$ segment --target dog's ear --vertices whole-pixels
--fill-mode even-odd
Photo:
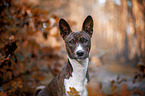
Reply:
[[[63,19],[60,19],[59,24],[60,34],[63,38],[64,40],[66,36],[71,32],[72,32],[70,27],[68,23]]]
[[[92,37],[93,31],[93,20],[91,16],[89,14],[89,17],[88,15],[84,21],[82,28],[82,31],[84,31],[90,35],[90,37]]]

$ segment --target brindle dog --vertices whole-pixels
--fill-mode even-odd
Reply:
[[[80,96],[87,96],[87,92],[86,87],[87,82],[89,82],[88,66],[89,60],[89,54],[91,47],[91,39],[93,32],[93,20],[91,16],[87,16],[87,17],[84,22],[82,28],[82,30],[77,32],[72,32],[72,31],[68,23],[63,19],[62,18],[59,22],[59,25],[60,33],[62,37],[65,42],[66,50],[67,52],[68,62],[66,65],[58,75],[43,89],[39,92],[37,96],[68,96],[67,90],[68,91],[70,91],[70,87],[74,87],[79,93]]]

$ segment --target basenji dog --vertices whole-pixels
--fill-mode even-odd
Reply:
[[[68,23],[63,19],[60,19],[59,24],[60,34],[63,39],[65,42],[65,46],[66,48],[68,61],[66,65],[58,75],[43,89],[39,92],[37,96],[69,96],[68,91],[70,92],[71,91],[70,88],[74,87],[79,93],[80,96],[87,96],[88,92],[87,93],[86,85],[89,81],[88,67],[89,61],[89,54],[91,47],[91,39],[93,32],[93,20],[91,16],[89,16],[91,15],[87,16],[83,23],[82,30],[77,32],[73,32],[70,27]]]

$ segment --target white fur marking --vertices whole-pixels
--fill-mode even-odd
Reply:
[[[50,20],[50,26],[53,26],[55,23],[56,22],[54,18],[51,17],[49,20]]]
[[[36,87],[36,89],[43,89],[47,86],[38,86],[40,87]]]
[[[80,50],[83,51],[83,47],[79,44],[76,48],[75,52],[80,51]]]
[[[64,79],[64,84],[66,92],[66,93],[68,96],[67,91],[71,91],[69,89],[69,87],[73,87],[79,92],[80,96],[87,96],[87,92],[86,87],[87,81],[86,74],[88,66],[89,58],[83,59],[85,60],[78,61],[74,59],[70,59],[68,55],[68,58],[71,64],[73,69],[72,75],[73,76],[68,79]]]

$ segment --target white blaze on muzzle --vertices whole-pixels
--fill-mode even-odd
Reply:
[[[84,51],[83,47],[79,44],[76,48],[75,51],[76,54],[78,51]]]

